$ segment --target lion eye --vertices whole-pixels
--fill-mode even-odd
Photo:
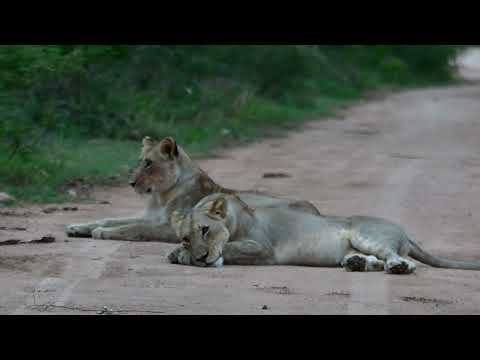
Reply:
[[[204,237],[208,234],[209,230],[210,230],[208,226],[203,226],[201,230],[202,230],[202,236]]]

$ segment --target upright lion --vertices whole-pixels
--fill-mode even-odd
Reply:
[[[415,271],[416,265],[407,256],[434,267],[475,270],[480,270],[480,263],[476,263],[446,260],[428,254],[412,241],[400,227],[382,219],[358,216],[349,218],[318,216],[291,210],[287,208],[251,208],[235,195],[215,194],[202,199],[188,215],[172,214],[171,222],[184,244],[169,255],[170,262],[179,264],[200,266],[247,265],[296,265],[326,267],[344,267],[350,271],[385,271],[392,274],[408,274]]]
[[[252,206],[277,206],[290,208],[315,214],[319,214],[318,210],[311,204],[305,201],[291,201],[257,193],[236,191],[224,188],[217,184],[203,171],[194,163],[173,138],[169,137],[159,142],[147,137],[143,141],[139,165],[135,171],[130,184],[138,194],[149,195],[148,205],[143,215],[136,217],[117,219],[107,219],[85,224],[69,225],[66,230],[68,235],[72,237],[91,237],[98,239],[138,241],[155,241],[175,243],[180,242],[171,227],[168,220],[173,211],[184,213],[190,210],[204,197],[214,193],[237,194],[243,201]]]

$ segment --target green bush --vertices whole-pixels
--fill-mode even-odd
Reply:
[[[74,152],[104,149],[90,144],[92,139],[118,143],[137,143],[144,135],[159,137],[175,135],[189,151],[201,152],[231,140],[249,138],[266,134],[266,129],[303,119],[307,116],[328,114],[337,104],[356,98],[368,90],[382,87],[413,86],[451,80],[449,62],[461,47],[444,45],[143,45],[0,45],[0,186],[12,189],[22,198],[32,199],[31,192],[19,190],[19,186],[36,186],[47,183],[45,193],[52,194],[62,183],[75,176],[98,174],[106,176],[123,171],[126,164],[120,159],[112,160],[103,172],[94,166],[81,163]],[[34,172],[41,175],[35,177],[27,176]]]

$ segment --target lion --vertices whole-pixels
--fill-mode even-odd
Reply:
[[[455,269],[480,270],[480,263],[445,260],[429,254],[409,238],[400,226],[379,218],[358,216],[350,217],[337,217],[307,214],[286,208],[258,207],[254,209],[235,195],[221,194],[213,194],[203,199],[187,214],[173,213],[170,220],[182,244],[167,257],[172,264],[190,265],[202,267],[221,267],[225,265],[282,265],[328,267],[342,267],[351,272],[373,272],[384,271],[390,274],[412,274],[416,269],[415,263],[405,257],[409,256],[415,260],[434,267]]]
[[[148,205],[144,213],[136,217],[117,219],[106,219],[84,224],[76,224],[67,226],[66,231],[69,237],[91,237],[95,239],[137,241],[156,241],[170,243],[176,243],[180,242],[170,225],[169,218],[174,210],[181,213],[191,210],[201,199],[213,193],[236,194],[245,202],[252,206],[279,206],[313,214],[320,214],[317,208],[307,201],[292,201],[279,198],[253,191],[236,191],[222,187],[214,182],[187,154],[176,142],[172,137],[168,137],[161,141],[156,141],[147,136],[143,141],[139,163],[133,174],[130,184],[138,194],[149,196]]]

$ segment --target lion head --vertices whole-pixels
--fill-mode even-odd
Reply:
[[[177,235],[182,241],[182,245],[191,253],[193,264],[197,266],[213,266],[224,259],[222,257],[223,248],[230,238],[230,232],[227,226],[228,208],[228,201],[224,195],[214,195],[215,198],[209,197],[210,201],[200,204],[187,214],[183,216],[176,212],[171,215],[170,222]]]
[[[159,142],[154,140],[147,136],[143,141],[143,145],[138,166],[134,171],[130,184],[138,194],[143,194],[162,193],[172,188],[177,182],[182,173],[182,163],[183,153],[173,138],[168,137]]]

